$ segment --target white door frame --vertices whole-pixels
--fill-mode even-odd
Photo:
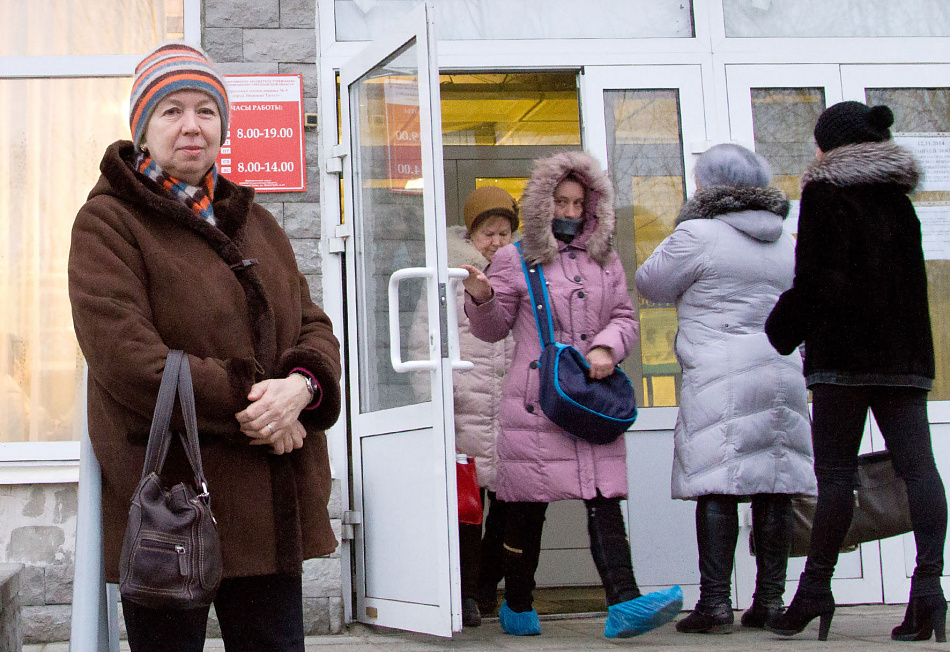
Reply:
[[[439,302],[446,289],[454,296],[447,269],[444,224],[441,121],[430,8],[424,4],[412,12],[405,26],[374,42],[340,69],[344,196],[348,237],[344,245],[347,261],[349,296],[349,412],[353,473],[354,522],[356,619],[368,623],[449,637],[461,628],[456,489],[452,377],[453,359],[457,360],[457,318],[452,320],[455,301]],[[413,57],[417,76],[425,238],[425,267],[393,273],[390,285],[389,329],[393,368],[422,369],[431,372],[431,401],[370,410],[361,405],[361,336],[375,342],[375,333],[362,331],[372,310],[368,306],[358,318],[359,307],[370,297],[381,300],[371,287],[364,290],[358,269],[374,262],[363,259],[362,182],[359,118],[352,93],[367,75],[397,55]],[[431,360],[405,364],[399,362],[398,281],[403,274],[426,277]],[[374,324],[379,331],[387,325]]]

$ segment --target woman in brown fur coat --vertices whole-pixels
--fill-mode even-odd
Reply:
[[[218,175],[213,162],[226,135],[228,102],[222,79],[201,51],[181,44],[164,44],[146,57],[136,70],[130,121],[135,142],[119,141],[107,148],[100,167],[102,174],[73,225],[68,274],[75,330],[88,366],[88,418],[90,437],[101,468],[106,581],[118,582],[120,552],[131,497],[141,475],[152,414],[168,350],[180,349],[188,354],[193,377],[202,455],[222,547],[224,577],[214,603],[227,650],[303,650],[301,572],[303,559],[330,554],[337,547],[327,510],[331,482],[324,429],[335,423],[340,410],[339,347],[327,315],[314,304],[287,237],[271,214],[254,202],[254,192]],[[209,607],[180,611],[154,610],[125,600],[123,604],[131,650],[202,650]],[[172,444],[163,475],[167,482],[191,481],[191,472],[180,445]],[[171,428],[183,428],[180,413]]]

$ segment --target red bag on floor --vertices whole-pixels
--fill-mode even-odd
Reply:
[[[483,510],[476,468],[473,458],[458,454],[456,463],[457,473],[458,517],[460,523],[478,525],[482,523]]]

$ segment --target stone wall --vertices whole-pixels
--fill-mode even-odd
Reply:
[[[20,580],[19,602],[22,608],[22,631],[25,642],[34,642],[67,640],[69,636],[69,621],[75,551],[77,504],[77,484],[0,485],[0,563],[7,562],[23,564]]]
[[[301,74],[303,82],[304,112],[317,113],[317,71],[316,0],[204,0],[202,16],[202,45],[224,74]],[[259,193],[257,201],[273,213],[290,237],[301,270],[307,277],[315,302],[321,303],[321,258],[319,244],[321,232],[319,196],[318,130],[305,131],[305,146],[307,162],[307,192]]]
[[[21,566],[17,564],[0,564],[0,652],[20,652],[22,648],[21,613],[19,592],[20,588]]]
[[[77,513],[77,484],[72,484],[0,485],[0,568],[11,562],[22,568],[18,574],[18,605],[22,613],[18,630],[25,643],[42,643],[68,640],[70,633]],[[344,624],[342,595],[341,558],[339,550],[326,558],[308,560],[304,566],[303,586],[305,631],[307,635],[342,633]],[[334,480],[329,507],[332,525],[339,541],[341,531],[342,507],[340,497],[340,480]],[[8,630],[8,608],[5,602],[0,607],[0,652],[15,648],[3,648],[3,642]],[[208,636],[219,636],[220,631],[212,613]],[[5,585],[0,592],[0,597],[7,599],[9,590]]]

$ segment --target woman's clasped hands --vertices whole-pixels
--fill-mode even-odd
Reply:
[[[254,384],[248,395],[250,406],[235,415],[241,426],[241,431],[251,438],[251,445],[271,445],[272,453],[280,455],[302,447],[307,432],[298,419],[300,413],[310,401],[305,379],[297,374],[293,374],[286,378],[265,380]]]

